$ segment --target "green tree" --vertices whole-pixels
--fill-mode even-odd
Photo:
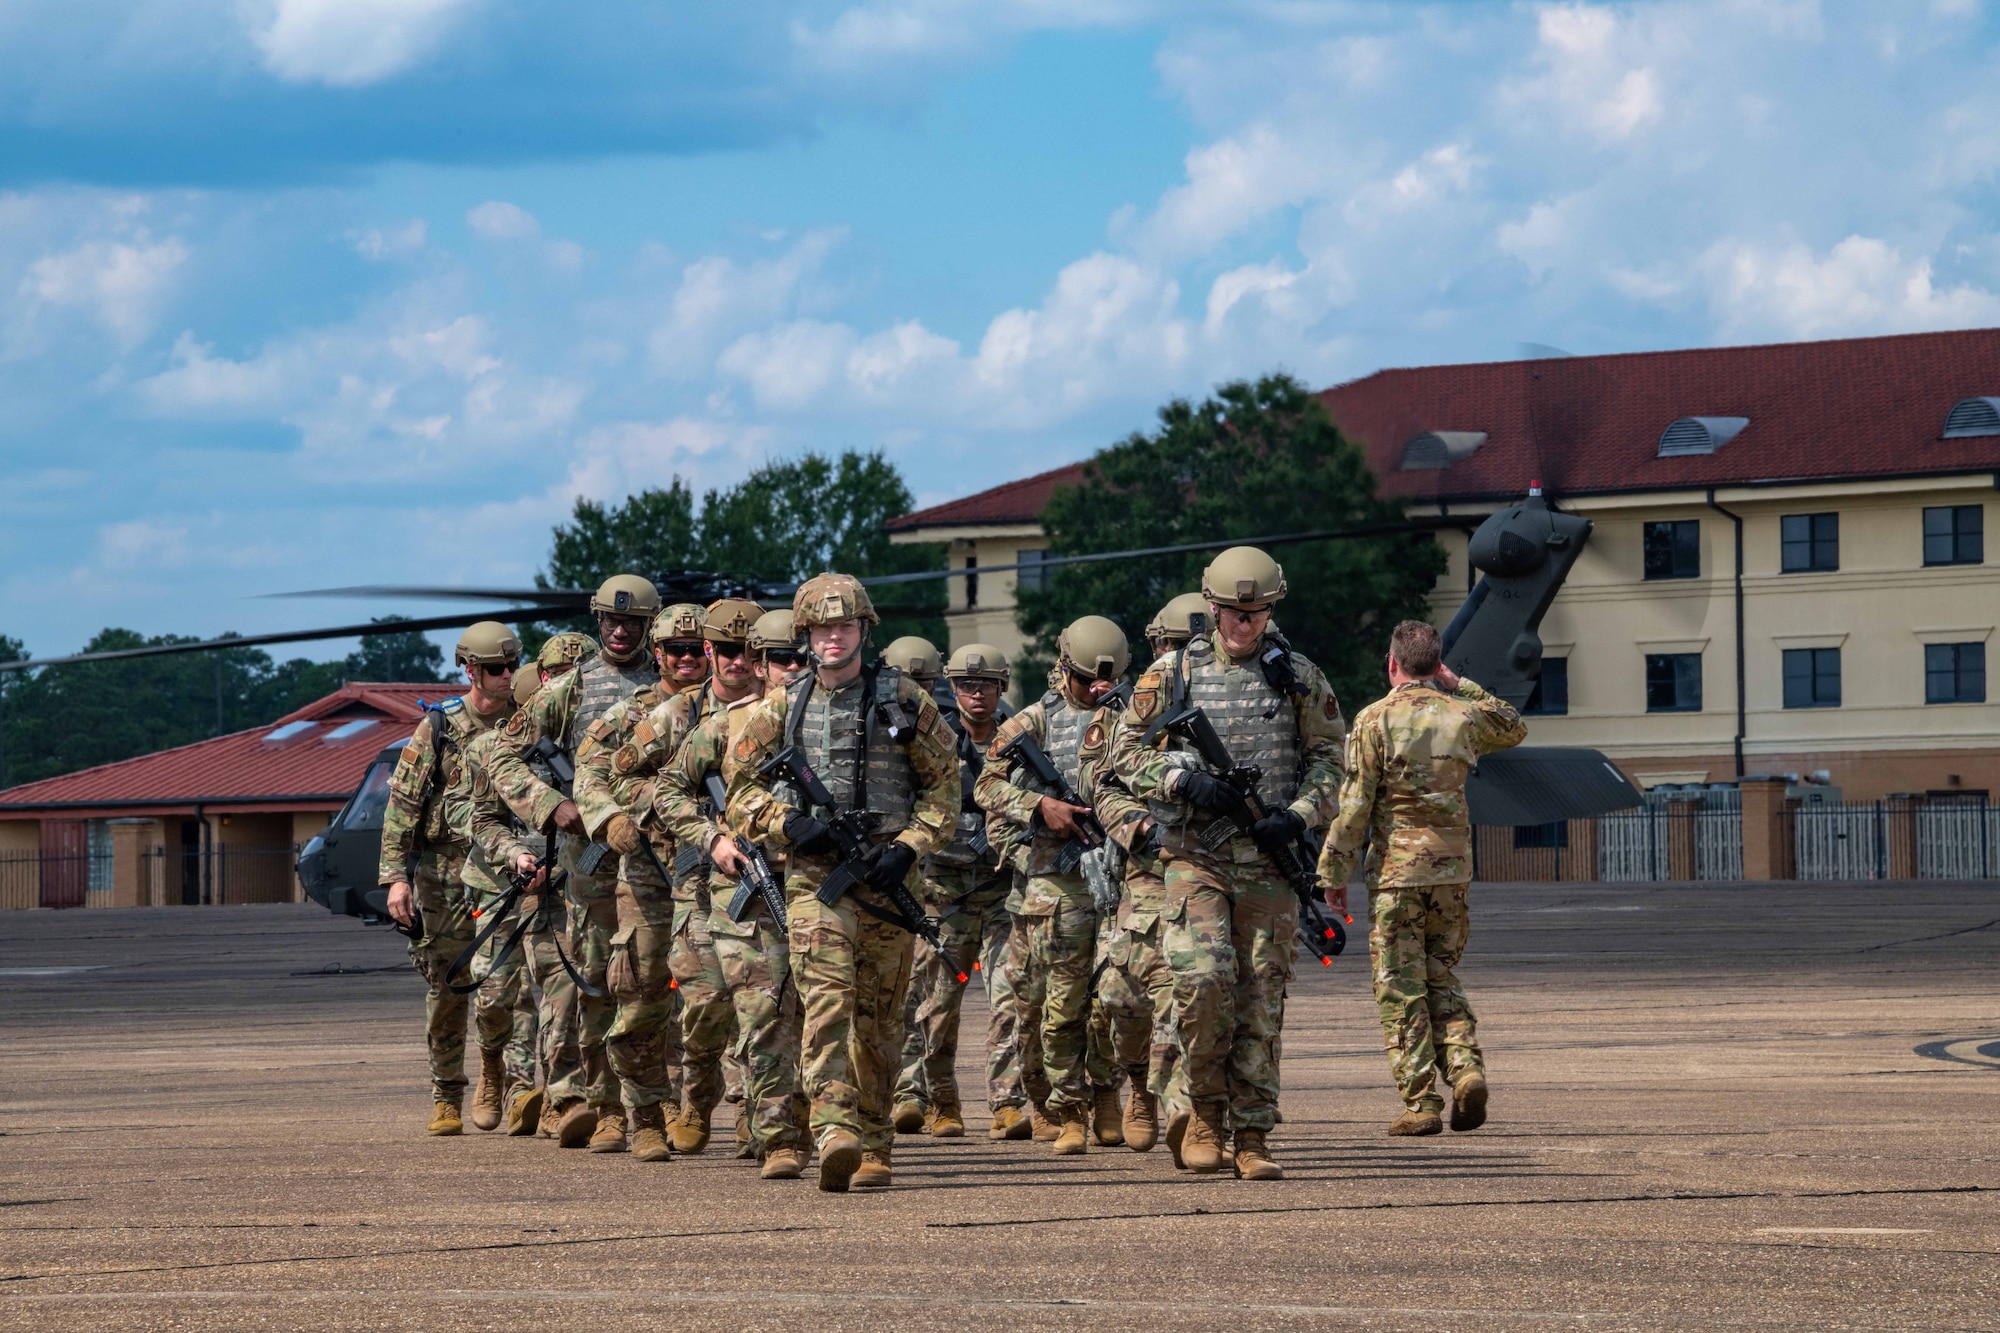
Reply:
[[[1360,448],[1342,437],[1315,396],[1289,375],[1272,375],[1254,382],[1227,383],[1200,405],[1177,399],[1159,410],[1160,427],[1099,452],[1086,466],[1083,485],[1057,491],[1040,516],[1054,554],[1082,554],[1401,521],[1399,504],[1380,498]],[[1429,536],[1416,534],[1286,545],[1271,552],[1284,565],[1289,592],[1274,616],[1292,645],[1324,670],[1349,714],[1387,688],[1381,661],[1393,623],[1427,614],[1427,594],[1444,566],[1443,552]],[[1143,662],[1143,626],[1172,595],[1199,589],[1201,572],[1214,553],[1210,551],[1056,567],[1040,591],[1023,590],[1019,620],[1034,649],[1015,677],[1023,693],[1033,696],[1062,627],[1082,614],[1107,614],[1124,628]]]
[[[395,682],[430,683],[448,679],[442,673],[443,658],[441,650],[428,636],[417,630],[372,635],[361,640],[358,648],[346,658],[343,666],[345,679],[381,683]],[[401,616],[371,617],[371,624],[386,625],[409,619]]]

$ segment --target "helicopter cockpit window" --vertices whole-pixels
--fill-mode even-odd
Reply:
[[[389,785],[394,767],[395,760],[379,760],[370,767],[357,794],[351,801],[341,822],[344,829],[355,830],[379,830],[382,826],[389,794]]]

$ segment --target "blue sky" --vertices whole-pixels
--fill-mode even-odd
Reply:
[[[1622,5],[931,0],[791,6],[556,5],[488,0],[25,0],[0,17],[0,504],[5,631],[41,654],[73,650],[103,624],[194,634],[300,626],[389,608],[250,600],[278,590],[357,582],[504,583],[529,579],[576,495],[612,500],[678,473],[702,489],[804,449],[885,448],[929,503],[1073,459],[1148,424],[1162,400],[1279,367],[1326,385],[1385,366],[1511,357],[1528,341],[1589,353],[2000,324],[2000,96],[1993,22],[1980,0],[1866,4],[1757,0]]]

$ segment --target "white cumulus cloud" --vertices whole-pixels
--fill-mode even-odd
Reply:
[[[76,308],[86,311],[123,344],[134,345],[150,331],[158,309],[191,251],[178,237],[163,240],[93,241],[35,260],[20,283],[20,294],[33,304]]]
[[[411,69],[434,55],[478,0],[273,0],[250,13],[250,33],[267,70],[282,80],[347,88],[371,85]]]
[[[2000,295],[1968,283],[1941,287],[1933,281],[1933,263],[1927,255],[1908,256],[1883,240],[1852,234],[1819,257],[1803,244],[1768,246],[1732,241],[1719,243],[1706,254],[1704,266],[1711,282],[1711,298],[1724,336],[1812,338],[1980,326],[2000,322]]]

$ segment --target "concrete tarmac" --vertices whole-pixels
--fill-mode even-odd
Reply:
[[[0,1329],[536,1329],[1217,1328],[1497,1329],[2000,1328],[2000,1061],[2000,885],[1927,882],[1874,884],[1478,886],[1466,980],[1495,1090],[1487,1128],[1418,1141],[1384,1136],[1397,1108],[1369,992],[1363,932],[1331,970],[1301,962],[1284,1037],[1284,1121],[1272,1143],[1288,1179],[1264,1185],[1175,1173],[1164,1148],[1055,1159],[1043,1143],[989,1143],[979,1104],[965,1140],[900,1139],[890,1192],[829,1197],[806,1181],[765,1183],[724,1149],[655,1166],[489,1134],[429,1139],[420,986],[394,934],[304,906],[5,914],[0,932]],[[959,1077],[978,1088],[980,1004],[974,991]]]

